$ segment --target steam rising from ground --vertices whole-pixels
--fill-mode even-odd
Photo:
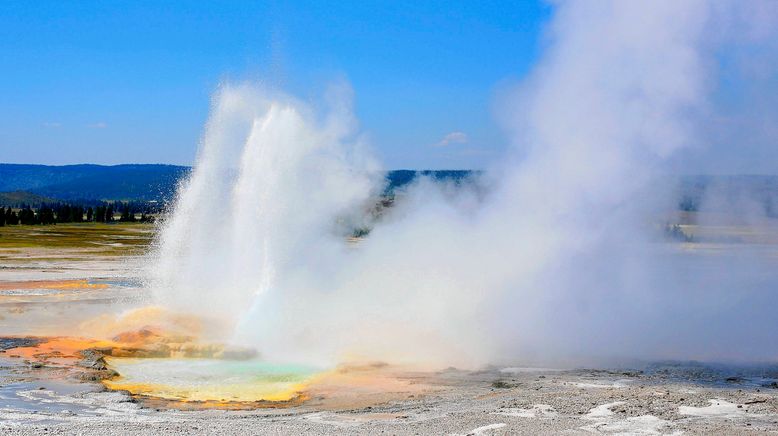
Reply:
[[[752,15],[763,3],[750,3],[746,10],[698,1],[614,2],[560,2],[549,29],[546,53],[533,75],[512,95],[502,101],[502,118],[515,135],[515,148],[480,181],[489,188],[485,195],[423,181],[410,188],[400,203],[375,224],[370,236],[354,247],[345,241],[350,230],[361,225],[383,182],[377,166],[358,136],[347,93],[342,86],[328,98],[329,109],[321,109],[251,85],[226,86],[217,94],[194,172],[181,190],[173,215],[163,228],[149,281],[162,305],[213,319],[213,337],[255,347],[269,359],[311,363],[332,363],[347,359],[378,359],[401,362],[472,365],[516,359],[526,362],[566,363],[619,358],[775,359],[778,355],[778,319],[769,312],[777,305],[775,263],[748,246],[728,253],[690,255],[653,238],[649,214],[667,206],[668,193],[655,188],[667,159],[696,144],[696,127],[708,109],[708,96],[715,79],[715,48],[725,37],[776,11],[769,7]]]

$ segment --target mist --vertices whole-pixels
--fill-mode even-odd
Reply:
[[[302,102],[279,91],[250,84],[226,84],[216,93],[192,177],[182,184],[171,218],[165,223],[149,262],[148,284],[157,303],[175,312],[192,313],[209,321],[208,338],[256,348],[268,360],[330,365],[347,360],[382,360],[387,362],[469,367],[512,362],[558,366],[640,359],[775,360],[778,348],[778,320],[771,311],[778,304],[776,262],[762,245],[740,245],[730,250],[685,249],[664,240],[656,224],[675,201],[664,180],[683,164],[685,155],[704,150],[722,69],[718,48],[731,42],[764,49],[774,32],[762,23],[777,12],[763,1],[743,6],[735,2],[563,2],[554,3],[555,12],[546,32],[542,59],[521,85],[499,97],[498,117],[514,140],[510,151],[469,186],[459,188],[422,179],[404,191],[396,204],[377,220],[368,213],[385,184],[380,166],[359,130],[348,85],[336,84],[319,103]],[[370,225],[370,235],[356,243],[346,241],[352,229]]]

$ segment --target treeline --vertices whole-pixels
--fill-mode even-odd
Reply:
[[[153,213],[158,213],[158,206],[144,203],[128,202],[118,202],[116,203],[106,203],[95,206],[72,205],[67,203],[41,204],[37,209],[25,204],[16,209],[0,206],[0,226],[11,225],[48,225],[60,223],[72,223],[93,222],[108,223],[116,221],[121,222],[154,222]]]

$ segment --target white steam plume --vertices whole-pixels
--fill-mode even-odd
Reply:
[[[712,256],[685,254],[674,246],[651,242],[646,213],[663,205],[664,192],[653,188],[667,158],[695,143],[695,127],[708,106],[707,96],[715,80],[715,46],[721,42],[715,26],[728,21],[724,4],[690,0],[643,2],[559,2],[548,32],[548,47],[536,71],[505,105],[504,121],[516,132],[516,146],[503,165],[488,172],[491,190],[483,199],[466,190],[454,194],[426,180],[416,184],[356,248],[345,244],[345,226],[356,223],[380,187],[374,178],[376,167],[351,134],[352,118],[344,103],[324,122],[301,103],[244,86],[224,89],[217,98],[194,174],[181,193],[175,213],[162,234],[151,284],[168,307],[226,319],[234,328],[231,340],[256,346],[267,358],[330,364],[345,359],[382,359],[394,362],[476,365],[510,359],[558,364],[620,358],[772,359],[778,356],[778,320],[764,308],[778,303],[771,287],[778,281],[768,262],[748,251]],[[748,13],[741,13],[733,29],[754,20]]]

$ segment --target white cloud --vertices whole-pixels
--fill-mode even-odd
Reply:
[[[102,129],[108,127],[107,123],[103,122],[99,122],[91,124],[90,123],[89,127],[92,128]]]
[[[62,126],[63,125],[59,122],[44,122],[43,125],[43,127],[48,128],[58,128]]]
[[[455,131],[447,134],[438,142],[433,146],[438,147],[444,147],[454,143],[458,143],[460,144],[468,142],[468,135],[464,133],[459,131]]]

